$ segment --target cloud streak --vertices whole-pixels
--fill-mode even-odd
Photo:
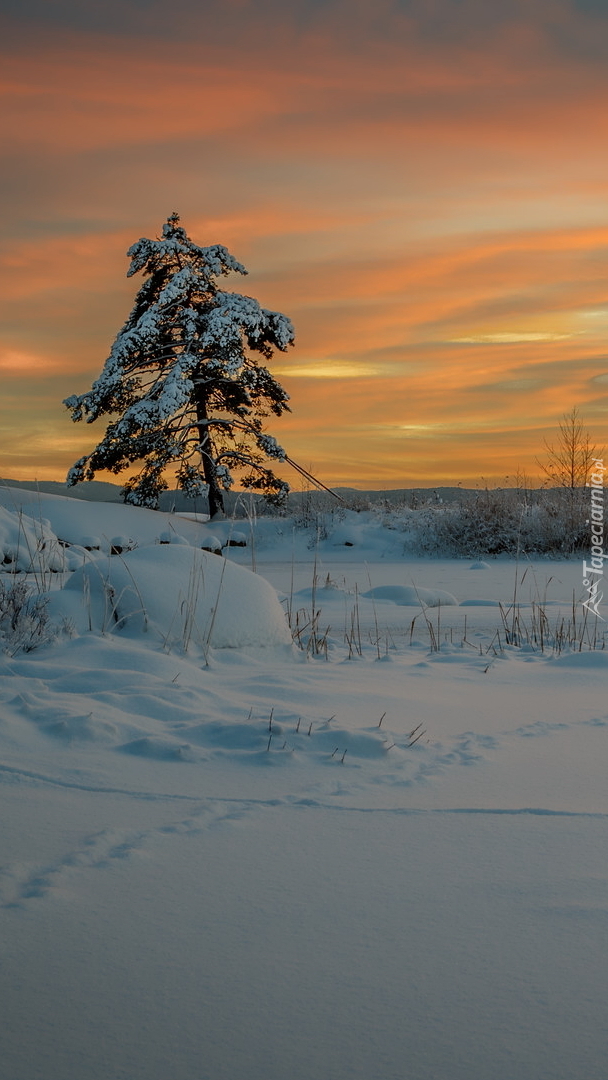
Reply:
[[[0,284],[6,308],[0,326],[0,375],[10,389],[0,408],[4,440],[0,471],[31,478],[38,431],[46,431],[44,474],[58,476],[100,436],[89,428],[72,428],[59,402],[94,379],[134,297],[123,252],[139,235],[154,235],[175,207],[197,243],[225,243],[252,270],[248,280],[234,284],[295,319],[298,347],[274,366],[292,396],[293,412],[276,431],[291,453],[330,483],[438,482],[514,472],[514,458],[531,472],[544,434],[576,403],[602,443],[608,408],[606,389],[607,130],[606,22],[600,10],[584,3],[369,2],[176,2],[170,16],[160,3],[84,3],[10,5],[3,68],[3,219],[0,254]],[[33,396],[31,379],[44,378]]]

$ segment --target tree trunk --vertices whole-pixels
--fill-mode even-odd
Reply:
[[[210,519],[225,517],[223,494],[222,490],[218,482],[212,442],[210,437],[206,404],[201,388],[196,387],[196,405],[197,419],[199,426],[201,461],[204,479],[208,487],[208,502]]]

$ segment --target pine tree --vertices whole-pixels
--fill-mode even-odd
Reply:
[[[240,481],[245,488],[261,491],[270,501],[281,502],[290,488],[262,463],[267,459],[285,460],[285,453],[272,436],[263,433],[263,420],[270,412],[278,416],[288,409],[288,395],[253,353],[270,360],[274,349],[286,351],[295,336],[288,317],[262,308],[255,299],[219,289],[217,279],[232,272],[248,273],[223,246],[198,247],[187,235],[176,212],[169,217],[158,240],[140,239],[126,253],[132,259],[127,277],[143,271],[145,277],[128,320],[117,336],[102,373],[87,393],[64,400],[74,420],[92,422],[102,415],[114,415],[101,442],[70,469],[67,485],[93,479],[98,469],[119,473],[134,463],[144,462],[138,474],[129,478],[122,489],[125,502],[156,508],[160,492],[169,486],[163,476],[170,466],[176,468],[176,486],[192,497],[207,494],[211,517],[224,513],[223,492],[233,485],[233,470],[246,470]]]

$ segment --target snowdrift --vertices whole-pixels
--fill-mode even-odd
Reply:
[[[265,647],[291,644],[291,636],[276,592],[266,580],[190,543],[209,543],[199,523],[133,507],[86,504],[67,498],[19,491],[6,490],[0,494],[9,505],[0,505],[0,562],[8,573],[35,574],[37,587],[49,588],[50,575],[71,573],[61,589],[48,595],[49,621],[80,635],[89,631],[123,633],[132,637],[150,633],[166,646],[198,644],[205,648]]]
[[[90,631],[115,632],[136,636],[151,632],[168,646],[181,643],[186,648],[191,641],[204,647],[222,648],[263,647],[290,644],[291,636],[275,591],[264,579],[217,556],[198,549],[180,545],[154,545],[140,548],[121,555],[92,561],[74,572],[62,590],[50,596],[50,611],[53,619],[67,621],[80,634]]]
[[[46,529],[50,529],[61,542],[82,547],[87,545],[82,542],[93,537],[97,539],[102,550],[109,551],[115,536],[129,537],[141,544],[157,543],[162,532],[169,532],[172,537],[181,536],[191,543],[196,544],[200,542],[202,527],[199,522],[172,514],[121,504],[97,503],[22,489],[0,487],[0,506],[12,514],[26,516],[32,526],[41,521]]]
[[[60,544],[48,520],[41,517],[37,519],[17,510],[11,511],[0,505],[0,563],[3,569],[9,572],[41,574],[47,571],[58,572],[75,569],[83,561],[76,550],[67,552],[66,548]]]
[[[363,594],[367,598],[378,600],[385,600],[401,606],[419,606],[433,607],[458,605],[459,601],[450,593],[444,590],[419,587],[413,586],[392,585],[375,587]]]

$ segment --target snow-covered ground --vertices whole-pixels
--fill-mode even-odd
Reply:
[[[6,489],[0,492],[0,536],[6,568],[33,569],[40,590],[50,590],[44,644],[26,653],[27,633],[2,622],[5,652],[0,656],[1,941],[2,1023],[0,1054],[6,1080],[604,1080],[608,1051],[605,995],[608,934],[607,650],[602,623],[583,622],[581,562],[417,559],[406,554],[402,536],[366,514],[350,514],[315,533],[278,518],[208,524],[154,512]],[[228,559],[199,550],[221,545]]]

